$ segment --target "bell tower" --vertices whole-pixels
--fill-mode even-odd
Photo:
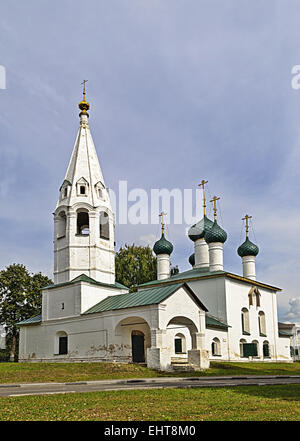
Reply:
[[[79,103],[80,115],[80,123],[78,133],[65,177],[59,191],[59,197],[54,214],[54,284],[67,282],[82,274],[86,275],[100,282],[114,284],[115,280],[114,224],[114,217],[111,207],[109,192],[105,185],[101,169],[91,134],[88,120],[90,105],[86,100],[85,81],[83,83],[83,100]]]

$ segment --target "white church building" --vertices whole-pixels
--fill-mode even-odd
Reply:
[[[242,260],[243,275],[232,274],[223,268],[223,247],[228,235],[217,223],[216,205],[214,212],[215,218],[213,222],[206,216],[204,199],[204,217],[189,229],[189,237],[194,243],[194,254],[190,256],[191,270],[170,276],[170,256],[174,246],[166,239],[163,221],[161,238],[155,243],[153,250],[157,256],[157,279],[139,286],[136,292],[129,293],[128,288],[115,281],[114,219],[109,193],[105,184],[90,130],[88,119],[89,104],[85,100],[85,89],[83,99],[79,104],[80,111],[80,125],[68,168],[59,193],[59,197],[54,214],[54,284],[42,289],[42,311],[40,315],[19,323],[20,329],[19,362],[64,361],[80,362],[85,361],[128,362],[145,363],[150,369],[169,370],[181,368],[196,370],[208,368],[211,360],[234,361],[278,361],[291,362],[289,335],[283,334],[278,329],[277,306],[277,295],[281,289],[256,280],[255,261],[259,248],[249,240],[247,227],[245,241],[237,251]]]

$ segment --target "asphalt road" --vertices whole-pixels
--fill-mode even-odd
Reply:
[[[150,389],[159,388],[188,388],[211,387],[227,387],[257,385],[261,386],[268,385],[291,384],[300,384],[300,376],[253,376],[243,377],[194,377],[176,378],[172,377],[119,380],[88,381],[65,383],[52,383],[8,384],[0,384],[0,397],[7,397],[33,395],[48,395],[62,393],[72,393],[117,390]]]

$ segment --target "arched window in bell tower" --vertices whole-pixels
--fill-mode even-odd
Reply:
[[[100,212],[100,238],[104,239],[109,240],[110,236],[109,231],[109,217],[107,213],[103,211],[104,212]]]
[[[61,211],[58,215],[57,233],[57,237],[58,239],[66,236],[66,226],[67,220],[66,215],[64,211]]]
[[[77,235],[89,235],[89,216],[88,211],[84,209],[81,209],[77,211]]]

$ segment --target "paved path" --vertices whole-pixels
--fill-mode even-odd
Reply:
[[[62,393],[91,392],[96,391],[123,390],[143,389],[166,388],[225,387],[255,385],[261,386],[266,385],[291,384],[300,384],[300,376],[237,376],[233,377],[190,377],[178,378],[172,377],[150,378],[138,379],[116,380],[88,381],[81,381],[66,383],[56,383],[4,384],[0,384],[0,397],[34,395],[47,395]]]

